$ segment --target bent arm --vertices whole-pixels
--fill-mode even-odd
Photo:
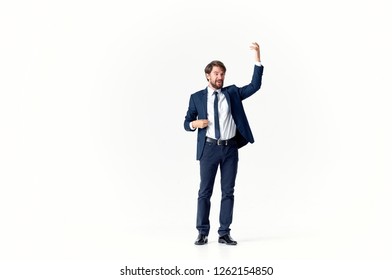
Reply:
[[[198,114],[197,111],[196,107],[192,98],[192,96],[191,95],[189,102],[188,110],[187,111],[184,122],[184,129],[187,131],[194,131],[195,129],[196,128],[192,129],[192,122],[197,119]]]
[[[198,115],[198,112],[193,99],[192,96],[191,96],[187,113],[185,117],[184,124],[184,129],[187,131],[195,131],[197,127],[198,128],[204,128],[208,126],[208,119],[197,119]]]

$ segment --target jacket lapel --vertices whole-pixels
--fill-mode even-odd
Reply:
[[[231,109],[231,104],[230,97],[227,90],[226,89],[222,89],[222,92],[226,98],[226,99],[228,103],[229,108]]]
[[[207,88],[203,91],[202,98],[202,108],[203,112],[201,112],[200,117],[203,119],[207,119],[208,115],[207,117],[207,99],[208,93]]]

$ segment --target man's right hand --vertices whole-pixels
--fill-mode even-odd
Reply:
[[[198,119],[200,120],[196,120],[192,122],[192,126],[194,129],[199,128],[204,128],[208,126],[208,120],[206,119]]]

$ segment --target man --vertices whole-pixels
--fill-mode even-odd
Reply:
[[[220,225],[218,232],[219,236],[218,242],[230,245],[238,244],[230,235],[230,226],[232,222],[234,199],[234,189],[238,163],[238,149],[250,142],[255,142],[241,101],[260,90],[263,68],[260,59],[260,49],[258,43],[253,43],[250,47],[255,53],[255,65],[252,80],[250,84],[240,88],[234,85],[223,87],[226,69],[223,63],[219,61],[213,61],[205,67],[205,75],[208,82],[208,87],[191,95],[187,112],[184,123],[185,130],[192,131],[198,129],[197,146],[197,158],[200,162],[200,186],[198,194],[197,215],[196,227],[199,232],[195,245],[207,245],[210,228],[209,216],[211,204],[210,200],[217,171],[219,165],[221,174],[221,190],[222,194],[219,219]]]

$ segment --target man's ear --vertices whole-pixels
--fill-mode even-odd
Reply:
[[[205,76],[207,80],[208,82],[209,80],[209,74],[205,74]]]

